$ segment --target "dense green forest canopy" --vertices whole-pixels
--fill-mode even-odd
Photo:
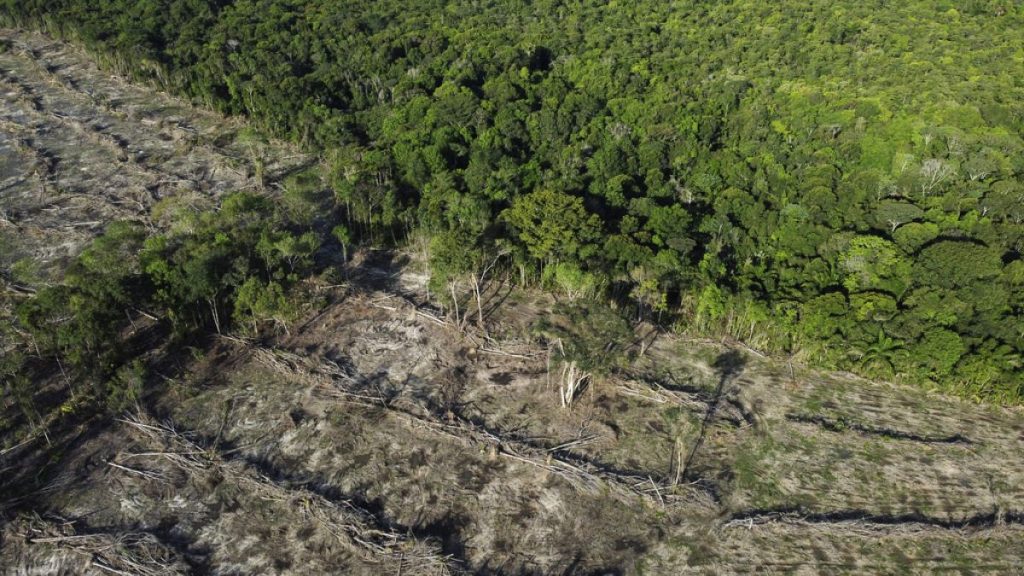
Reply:
[[[694,332],[730,335],[757,347],[869,375],[935,383],[967,395],[1014,401],[1023,395],[1024,320],[1024,5],[1014,0],[635,1],[631,2],[430,0],[0,0],[3,17],[10,24],[36,26],[83,42],[125,73],[157,82],[226,113],[246,115],[266,131],[324,154],[343,236],[379,243],[415,236],[428,238],[435,287],[466,279],[498,258],[519,278],[574,296],[611,297]],[[152,282],[174,284],[177,272],[151,271]],[[266,269],[254,290],[278,281]],[[282,293],[274,288],[264,306],[274,308]]]

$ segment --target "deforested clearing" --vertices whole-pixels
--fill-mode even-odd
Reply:
[[[967,394],[908,378],[867,379],[873,365],[892,371],[906,358],[884,330],[856,352],[863,376],[815,367],[813,355],[759,347],[753,324],[723,311],[735,302],[705,288],[687,329],[662,324],[668,299],[641,269],[609,279],[559,260],[583,237],[598,234],[589,203],[538,190],[512,200],[500,220],[526,236],[549,234],[546,217],[578,217],[573,235],[522,246],[505,243],[462,270],[459,257],[478,245],[463,238],[425,235],[400,216],[380,224],[398,168],[363,151],[346,173],[330,155],[268,137],[243,118],[223,116],[149,85],[113,74],[77,45],[34,32],[0,29],[0,304],[3,398],[0,408],[0,564],[5,574],[612,574],[1014,574],[1024,563],[1024,411],[983,385]],[[864,316],[894,314],[886,300],[901,266],[892,242],[846,240],[836,273],[852,296],[829,290],[814,301],[859,299]],[[949,229],[920,243],[918,271],[948,263],[944,247],[1010,274],[1020,255],[996,257]],[[916,169],[913,193],[926,197],[950,177],[939,160]],[[960,337],[945,328],[920,338],[921,349],[939,349]],[[357,216],[359,199],[328,190],[348,182],[376,203]],[[419,209],[438,217],[469,206],[448,198]],[[692,328],[714,313],[729,330]],[[892,218],[925,219],[890,200]],[[1003,373],[1018,374],[1014,352],[1006,348]],[[381,85],[363,96],[385,102],[394,96]],[[626,139],[628,127],[609,125],[608,133]],[[544,261],[547,268],[526,270],[528,257]],[[433,162],[460,152],[440,146]],[[939,353],[929,365],[952,373]],[[920,293],[902,311],[936,296]]]

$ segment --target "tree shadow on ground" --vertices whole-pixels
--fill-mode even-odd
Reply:
[[[719,377],[719,395],[726,384],[733,379],[739,376],[745,369],[747,362],[746,358],[739,350],[730,349],[718,355],[711,366]]]
[[[713,422],[723,399],[728,384],[743,372],[747,362],[745,356],[737,350],[731,349],[718,355],[711,366],[719,376],[719,382],[712,400],[708,403],[708,407],[701,424],[700,432],[683,466],[682,478],[692,480],[692,466],[699,450],[704,442],[709,427]]]
[[[400,279],[403,271],[409,263],[409,257],[392,250],[371,250],[367,249],[360,252],[359,256],[348,263],[346,270],[349,280],[355,287],[369,291],[374,290],[398,294],[402,293]]]

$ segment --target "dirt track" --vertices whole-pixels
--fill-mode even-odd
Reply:
[[[1022,574],[1024,555],[1024,416],[1018,411],[979,406],[906,388],[795,368],[729,348],[643,332],[649,344],[632,366],[588,388],[571,410],[562,409],[549,375],[547,351],[528,339],[524,329],[551,307],[546,298],[491,285],[485,295],[495,306],[487,319],[489,339],[476,329],[461,331],[431,310],[420,278],[377,257],[355,263],[350,285],[332,291],[329,304],[281,338],[252,343],[222,338],[208,350],[181,361],[139,413],[75,438],[55,459],[46,488],[12,503],[0,518],[0,565],[10,572],[96,573],[481,574],[981,573]],[[14,247],[1,263],[5,272],[20,258],[40,261],[47,276],[114,217],[153,221],[152,208],[167,197],[206,202],[227,191],[257,185],[250,143],[236,135],[244,127],[101,73],[72,48],[37,36],[2,31],[0,138],[0,230]],[[260,144],[270,177],[306,161],[283,146]],[[41,441],[0,455],[0,470],[6,470]]]

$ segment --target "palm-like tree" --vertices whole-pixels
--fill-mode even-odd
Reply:
[[[859,368],[866,373],[884,376],[893,376],[896,371],[896,363],[905,352],[902,342],[894,339],[885,334],[883,330],[879,329],[876,339],[861,350],[852,349],[850,353],[857,363]]]

